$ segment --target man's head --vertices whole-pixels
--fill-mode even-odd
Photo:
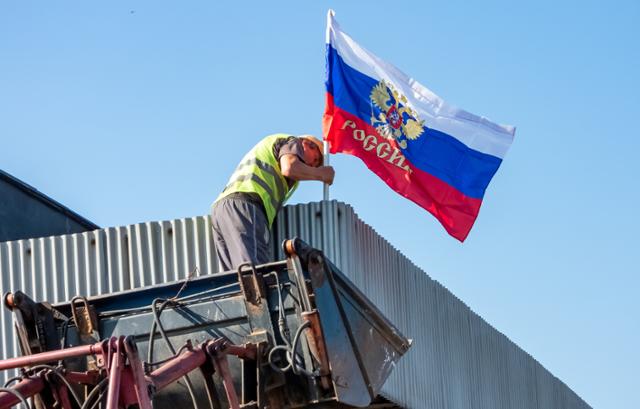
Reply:
[[[304,161],[308,166],[317,167],[321,166],[323,163],[323,142],[311,135],[301,135],[297,137],[301,139],[304,152]]]

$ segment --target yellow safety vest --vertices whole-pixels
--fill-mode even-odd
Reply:
[[[297,187],[298,181],[289,189],[287,181],[281,172],[279,162],[273,152],[274,145],[279,139],[288,138],[289,134],[276,134],[265,137],[243,157],[223,191],[216,199],[214,203],[233,193],[242,192],[259,194],[264,207],[270,227],[279,210]]]

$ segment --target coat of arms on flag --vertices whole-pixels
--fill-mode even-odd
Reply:
[[[390,139],[395,139],[400,147],[404,149],[407,147],[407,139],[412,140],[417,139],[423,132],[423,122],[418,119],[416,113],[407,105],[407,99],[396,91],[391,84],[387,84],[382,80],[372,88],[370,97],[373,114],[371,118],[371,123],[376,129],[380,135]]]

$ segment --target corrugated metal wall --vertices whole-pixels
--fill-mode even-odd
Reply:
[[[324,252],[380,309],[405,335],[413,339],[414,345],[400,362],[383,388],[386,397],[408,408],[513,409],[582,409],[590,407],[564,384],[518,347],[478,316],[440,284],[430,278],[358,217],[350,206],[333,201],[284,207],[278,218],[274,230],[274,251],[282,255],[278,245],[283,239],[298,236]],[[198,267],[200,274],[209,274],[217,271],[208,217],[197,217],[166,222],[153,222],[72,235],[0,243],[0,289],[2,293],[19,288],[40,300],[63,301],[77,294],[100,294],[184,278],[193,268]],[[17,347],[13,335],[11,316],[3,309],[0,318],[3,357],[15,356]]]

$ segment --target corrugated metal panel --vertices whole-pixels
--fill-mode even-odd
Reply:
[[[350,206],[333,201],[286,207],[281,214],[275,229],[276,242],[296,235],[323,251],[380,309],[404,334],[414,340],[413,346],[400,362],[383,388],[386,397],[409,408],[530,409],[564,408],[579,409],[590,408],[587,404],[525,352],[488,324],[440,284],[434,281],[365,223],[360,220]]]
[[[350,206],[333,201],[284,207],[274,226],[274,253],[282,257],[280,243],[286,238],[299,237],[323,251],[380,309],[405,335],[413,339],[414,345],[399,363],[383,388],[386,397],[408,408],[531,409],[582,409],[590,407],[536,361],[479,317],[444,287],[430,278],[358,217]],[[200,275],[217,272],[217,265],[207,216],[170,221],[145,223],[64,236],[0,243],[0,289],[2,293],[19,288],[37,299],[57,302],[69,299],[76,294],[101,294],[180,279],[197,267]],[[10,315],[3,308],[0,314],[1,357],[15,356],[17,351]]]

